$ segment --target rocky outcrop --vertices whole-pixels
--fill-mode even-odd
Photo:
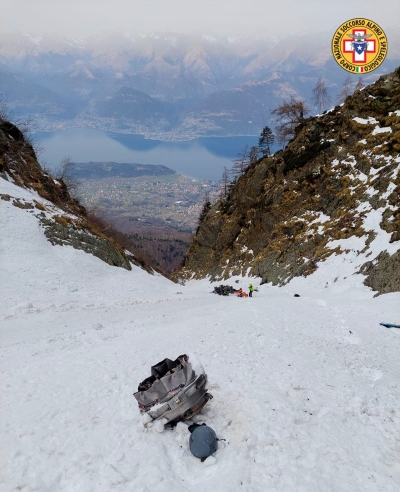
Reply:
[[[400,291],[400,267],[398,259],[400,247],[400,156],[400,68],[393,73],[379,79],[375,84],[355,93],[339,106],[321,116],[308,118],[296,131],[296,136],[283,151],[252,164],[247,171],[232,187],[227,197],[216,203],[207,214],[196,234],[186,257],[184,267],[174,275],[176,279],[200,278],[208,276],[215,280],[222,280],[234,275],[249,275],[261,277],[263,283],[270,282],[275,285],[283,285],[295,277],[311,275],[330,255],[351,255],[357,258],[358,272],[366,276],[365,283],[379,293]]]
[[[374,262],[372,261],[365,263],[360,270],[361,273],[367,276],[364,283],[380,294],[400,291],[400,251],[390,255],[385,251],[378,255]]]
[[[68,217],[64,217],[56,216],[52,219],[47,218],[43,212],[40,217],[40,222],[44,228],[45,235],[53,245],[70,246],[84,251],[97,257],[111,265],[123,267],[130,270],[131,266],[129,261],[125,254],[118,249],[111,241],[91,233],[86,229],[78,226],[75,222]]]
[[[44,230],[44,234],[53,245],[71,246],[84,251],[97,257],[109,264],[131,270],[131,264],[144,268],[148,273],[153,273],[152,269],[134,255],[129,253],[115,240],[111,237],[101,228],[93,217],[88,215],[84,207],[70,195],[68,188],[61,178],[57,180],[43,170],[37,160],[34,148],[24,134],[14,125],[7,121],[0,119],[0,178],[9,180],[19,186],[30,189],[36,192],[37,199],[30,201],[4,194],[0,196],[1,200],[10,201],[15,206],[33,213],[38,219]]]
[[[40,197],[51,202],[63,210],[79,215],[85,215],[85,209],[71,196],[65,183],[61,180],[56,180],[42,169],[38,161],[33,147],[26,134],[13,124],[0,118],[0,176],[6,179],[10,178],[17,185],[35,190]]]

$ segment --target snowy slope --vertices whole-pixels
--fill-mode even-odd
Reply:
[[[32,213],[1,200],[1,357],[2,405],[0,426],[2,491],[78,492],[141,491],[334,491],[398,491],[400,482],[399,413],[400,388],[399,331],[378,326],[380,321],[400,322],[400,294],[388,294],[375,298],[359,276],[331,282],[336,265],[332,256],[312,277],[296,279],[283,288],[262,285],[252,299],[216,296],[205,279],[182,286],[134,267],[132,271],[110,266],[85,252],[49,244]],[[214,398],[197,419],[207,421],[223,439],[215,456],[202,463],[189,453],[187,425],[179,424],[175,430],[160,433],[142,426],[133,392],[159,359],[195,352],[208,373]],[[33,193],[1,180],[0,192],[31,199]],[[231,278],[230,285],[247,287],[246,278],[236,284]],[[325,290],[318,288],[324,275],[327,283]]]

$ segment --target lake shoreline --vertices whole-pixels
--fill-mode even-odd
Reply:
[[[168,141],[148,139],[139,134],[129,134],[84,128],[61,129],[54,132],[32,132],[33,137],[44,150],[40,155],[40,162],[50,169],[57,169],[64,157],[68,157],[74,162],[102,162],[135,163],[155,165],[163,165],[183,175],[199,179],[216,181],[220,180],[225,167],[230,169],[236,156],[246,146],[258,145],[258,137],[252,136],[216,137],[203,137],[190,140],[178,141]]]
[[[140,137],[146,140],[164,142],[174,142],[178,143],[185,142],[190,142],[196,140],[204,139],[231,138],[259,138],[259,135],[253,134],[255,135],[244,134],[236,135],[211,135],[203,136],[205,135],[191,136],[193,137],[188,136],[179,138],[167,138],[163,137],[163,135],[151,137],[146,134],[134,133],[129,132],[120,130],[122,131],[102,129],[90,127],[84,127],[76,126],[72,127],[60,129],[31,131],[31,135],[35,136],[35,135],[56,133],[73,130],[87,130],[100,131],[113,134],[126,135],[134,137]]]

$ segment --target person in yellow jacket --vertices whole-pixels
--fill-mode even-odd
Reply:
[[[252,284],[251,282],[249,285],[249,297],[252,297],[252,294],[254,290],[255,290],[253,285]]]

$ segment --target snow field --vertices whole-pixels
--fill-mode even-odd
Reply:
[[[399,415],[400,379],[400,330],[379,327],[379,321],[399,322],[399,293],[373,298],[373,292],[362,285],[362,277],[340,273],[334,255],[309,278],[296,279],[283,289],[262,285],[252,299],[216,296],[209,281],[189,282],[186,286],[176,285],[159,276],[151,276],[137,268],[130,272],[106,265],[101,260],[71,248],[50,246],[32,213],[2,201],[1,276],[1,411],[0,415],[2,491],[79,492],[123,492],[210,491],[327,491],[398,492],[400,480]],[[133,394],[139,382],[150,374],[150,367],[165,357],[174,358],[184,353],[194,353],[206,371],[214,397],[194,420],[207,422],[223,440],[214,456],[202,463],[189,453],[187,425],[181,423],[172,431],[143,426]],[[226,283],[246,289],[249,279],[231,280]],[[16,190],[7,182],[8,193],[16,197]]]

